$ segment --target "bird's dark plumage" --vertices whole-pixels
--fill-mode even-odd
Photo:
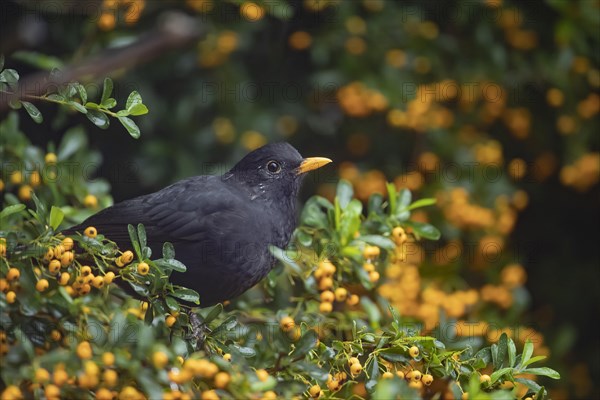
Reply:
[[[268,246],[286,247],[295,228],[296,208],[296,199],[304,172],[325,164],[331,160],[319,158],[303,159],[293,147],[285,143],[277,143],[267,145],[248,154],[228,172],[221,176],[199,176],[185,179],[154,193],[122,202],[101,211],[66,232],[82,231],[89,226],[95,226],[99,233],[116,242],[121,249],[131,248],[127,226],[141,223],[145,225],[149,245],[155,253],[159,252],[163,243],[169,241],[175,246],[176,258],[189,267],[185,273],[173,272],[171,281],[199,291],[202,307],[236,297],[254,285],[266,275],[275,263]]]

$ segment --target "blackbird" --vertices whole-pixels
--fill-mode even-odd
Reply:
[[[127,200],[107,208],[88,218],[81,224],[68,229],[66,233],[82,232],[87,226],[93,226],[100,233],[117,243],[122,250],[131,248],[127,225],[142,223],[145,227],[149,246],[155,254],[159,254],[164,242],[171,242],[175,250],[176,258],[187,266],[187,271],[183,273],[174,272],[169,280],[176,284],[180,284],[195,290],[199,293],[202,307],[231,299],[243,293],[265,277],[276,261],[269,250],[270,244],[282,248],[288,244],[296,224],[296,198],[305,173],[331,162],[327,157],[303,158],[295,148],[286,143],[273,143],[250,152],[230,170],[221,176],[196,176],[182,180],[154,193]]]

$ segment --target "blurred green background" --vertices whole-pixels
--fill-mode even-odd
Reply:
[[[434,1],[201,1],[114,0],[73,2],[53,1],[3,1],[0,17],[0,50],[7,58],[6,66],[17,69],[25,79],[40,70],[69,69],[100,54],[102,60],[117,60],[107,71],[97,62],[98,70],[76,77],[92,94],[106,75],[115,81],[115,98],[122,103],[132,89],[140,92],[151,113],[136,120],[143,133],[139,140],[131,139],[118,123],[101,132],[82,116],[46,103],[37,104],[46,119],[41,126],[23,117],[21,128],[39,147],[58,142],[68,128],[82,123],[90,133],[91,147],[99,150],[103,160],[97,176],[108,179],[115,201],[154,191],[185,176],[223,172],[248,151],[272,141],[290,141],[304,156],[319,155],[335,159],[335,166],[306,180],[303,199],[316,192],[331,198],[339,176],[351,181],[359,198],[366,200],[371,192],[385,193],[386,180],[439,200],[435,209],[417,215],[442,229],[442,242],[425,248],[420,271],[424,283],[435,279],[443,289],[476,288],[482,304],[476,316],[497,329],[533,328],[550,363],[564,378],[558,382],[548,382],[554,399],[599,397],[600,345],[594,322],[600,313],[600,278],[598,252],[598,210],[600,78],[600,2],[595,0],[506,1],[502,0]],[[165,31],[198,38],[158,46]],[[115,56],[120,46],[142,49],[126,58]]]

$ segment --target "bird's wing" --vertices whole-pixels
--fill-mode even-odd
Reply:
[[[81,232],[88,226],[94,226],[99,233],[120,244],[129,242],[127,224],[136,225],[140,223],[144,224],[150,247],[154,244],[159,245],[167,241],[200,241],[210,236],[220,236],[232,231],[229,225],[243,223],[243,199],[233,193],[231,188],[222,182],[219,177],[209,176],[201,176],[180,181],[155,193],[125,201],[108,208],[92,216],[78,226],[69,229],[67,233],[77,231]],[[222,214],[227,214],[228,218],[222,218]]]

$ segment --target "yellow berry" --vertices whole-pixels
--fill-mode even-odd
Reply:
[[[383,379],[392,379],[394,376],[394,374],[388,371],[387,371],[383,373],[382,376]]]
[[[98,200],[95,195],[89,194],[84,198],[83,205],[89,208],[96,208],[98,204]]]
[[[320,296],[322,302],[333,302],[335,298],[335,296],[333,292],[329,290],[325,290],[327,291],[322,292]]]
[[[91,285],[96,288],[100,289],[101,288],[105,285],[104,277],[98,276],[92,279]]]
[[[309,391],[309,395],[313,398],[318,398],[320,397],[322,393],[321,391],[321,387],[317,384],[310,387]]]
[[[47,262],[51,261],[54,257],[54,252],[52,248],[48,248],[46,253],[45,254],[43,258],[45,262]]]
[[[168,355],[161,351],[156,351],[158,352],[154,352],[152,356],[152,360],[153,364],[156,369],[161,369],[165,367],[167,365],[168,361]]]
[[[319,263],[318,267],[322,272],[323,276],[327,277],[331,277],[336,271],[336,266],[330,261],[326,259]]]
[[[341,302],[345,301],[347,297],[348,292],[347,291],[345,288],[337,288],[335,291],[335,297],[336,301]]]
[[[58,273],[60,270],[61,266],[61,262],[58,260],[55,259],[49,262],[48,268],[49,272],[54,275]]]
[[[111,283],[115,277],[115,276],[114,272],[110,271],[104,275],[104,281],[107,285]]]
[[[68,237],[67,237],[62,240],[62,244],[65,250],[72,250],[74,246],[74,242],[72,238]]]
[[[356,357],[352,357],[348,359],[348,363],[350,367],[351,366],[354,364],[360,364],[360,362],[358,358]]]
[[[411,388],[417,389],[421,389],[423,386],[422,382],[419,380],[420,381],[415,380],[411,380],[408,385]]]
[[[92,348],[89,342],[85,341],[82,341],[82,342],[78,344],[76,351],[77,356],[81,358],[82,359],[89,359],[92,357],[93,351],[92,353]]]
[[[35,372],[35,381],[39,383],[44,383],[50,380],[50,376],[49,371],[43,368],[38,368]]]
[[[102,360],[103,364],[107,366],[111,366],[113,365],[115,361],[115,357],[113,353],[111,352],[104,352],[102,355]]]
[[[36,284],[36,290],[40,292],[43,292],[48,289],[49,285],[49,284],[48,280],[44,279],[40,279]]]
[[[54,164],[57,162],[57,158],[56,154],[52,153],[47,153],[44,159],[46,164]]]
[[[378,257],[380,254],[380,248],[376,246],[366,246],[364,250],[363,251],[363,256],[367,259],[372,259]]]
[[[263,382],[267,381],[269,377],[269,374],[266,370],[262,369],[258,369],[257,371],[256,369],[256,374],[259,380]]]
[[[0,279],[0,291],[3,292],[7,292],[10,287],[10,285],[6,279]]]
[[[320,279],[318,287],[319,287],[319,290],[325,290],[329,289],[333,287],[333,279],[329,277],[324,277]]]
[[[5,257],[6,255],[6,244],[4,243],[0,243],[0,255],[1,257]]]
[[[223,355],[223,359],[227,361],[231,361],[232,357],[231,354],[227,353]]]
[[[380,279],[380,275],[378,271],[371,271],[369,274],[369,278],[371,282],[376,282]]]
[[[360,363],[355,363],[350,366],[350,371],[353,376],[355,376],[359,375],[362,371],[362,367]]]
[[[400,371],[396,371],[396,376],[401,379],[405,379],[405,375],[404,372]]]
[[[83,284],[79,290],[79,293],[82,295],[84,295],[90,292],[91,290],[91,286],[89,284],[85,283],[86,284]]]
[[[133,252],[129,250],[126,251],[120,256],[121,260],[124,264],[128,264],[131,263],[134,257]]]
[[[18,195],[19,199],[23,201],[28,201],[31,199],[33,190],[31,186],[27,185],[24,185],[19,188]]]
[[[94,238],[96,237],[98,233],[95,227],[89,226],[91,227],[87,227],[84,231],[84,235],[90,238]]]
[[[69,377],[68,373],[63,369],[58,369],[53,372],[53,381],[55,385],[59,386],[59,387],[64,385],[68,381]]]
[[[369,262],[367,262],[363,264],[363,268],[365,271],[370,273],[371,272],[375,271],[375,265]]]
[[[327,386],[330,391],[335,391],[339,389],[340,384],[338,379],[334,378],[327,382]]]
[[[291,330],[295,327],[295,323],[294,319],[288,316],[284,317],[280,320],[280,325],[281,329],[285,332],[289,332]]]
[[[108,369],[104,371],[102,378],[103,382],[109,387],[111,387],[111,388],[116,386],[118,382],[118,375],[116,371],[111,369]]]
[[[63,286],[67,285],[70,279],[70,275],[68,272],[65,272],[61,273],[59,280],[58,279],[59,284]]]
[[[82,276],[86,276],[92,273],[92,270],[90,266],[82,266],[80,271]]]
[[[69,265],[73,262],[74,258],[74,256],[73,252],[69,251],[66,251],[62,254],[61,259],[61,264],[64,268],[65,267]]]
[[[480,378],[479,377],[480,383],[490,383],[491,381],[491,377],[489,375],[485,374],[481,375]]]
[[[17,268],[11,267],[13,268],[10,268],[6,276],[7,281],[11,282],[20,278],[20,272]]]
[[[56,259],[60,259],[62,255],[66,250],[65,247],[61,244],[59,244],[54,247],[54,256]]]
[[[432,375],[430,374],[424,374],[421,379],[422,382],[427,386],[431,385],[434,379]]]
[[[137,268],[137,272],[141,275],[147,275],[149,272],[149,266],[147,263],[143,262],[142,262],[138,264]]]
[[[19,400],[23,398],[22,392],[21,391],[19,387],[15,385],[9,385],[11,386],[7,386],[5,390],[0,394],[0,398],[4,400]]]
[[[422,377],[422,376],[421,372],[417,370],[412,370],[414,371],[410,371],[407,375],[406,373],[406,378],[412,381],[420,381]]]
[[[322,313],[329,313],[333,310],[333,306],[331,302],[321,302],[319,306],[319,311]]]
[[[419,348],[417,346],[413,346],[409,348],[409,355],[413,358],[414,358],[418,357],[419,353]]]
[[[172,315],[168,315],[165,320],[167,327],[171,327],[176,323],[177,319]]]
[[[206,390],[201,393],[201,400],[219,400],[219,397],[217,393],[213,390]]]
[[[215,375],[214,380],[215,387],[219,389],[223,389],[226,388],[229,383],[231,379],[229,373],[225,372],[220,372]]]
[[[263,396],[261,400],[277,400],[278,396],[277,395],[274,391],[271,390],[264,393],[263,392]]]
[[[360,298],[358,295],[354,294],[347,299],[346,303],[351,306],[354,306],[360,303]]]

